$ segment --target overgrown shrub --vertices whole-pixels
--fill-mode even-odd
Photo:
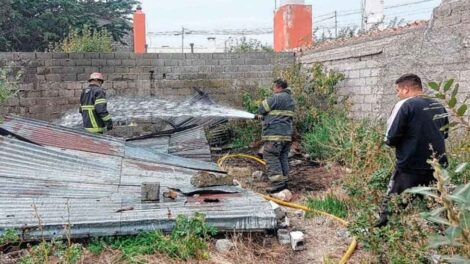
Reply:
[[[113,50],[112,45],[113,39],[110,33],[106,29],[96,30],[92,30],[88,27],[85,27],[82,29],[71,30],[65,39],[58,43],[53,45],[52,49],[56,52],[64,52],[68,53],[83,52],[112,52]]]

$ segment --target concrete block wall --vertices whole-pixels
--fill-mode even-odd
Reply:
[[[155,54],[151,53],[139,55],[130,53],[0,53],[0,67],[7,65],[23,69],[24,73],[19,89],[19,93],[0,107],[0,114],[11,113],[46,120],[52,120],[58,117],[64,112],[74,108],[78,109],[79,99],[82,88],[87,86],[87,78],[91,72],[98,71],[103,73],[106,80],[104,85],[108,96],[139,96],[184,97],[193,94],[192,87],[198,87],[209,93],[215,100],[221,103],[236,106],[241,106],[240,95],[243,91],[249,91],[262,86],[269,86],[275,77],[273,73],[277,70],[290,66],[296,61],[293,53],[225,53],[203,54]]]
[[[384,119],[389,115],[393,106],[398,100],[395,94],[394,81],[404,73],[415,73],[422,77],[424,83],[434,80],[440,81],[453,78],[460,83],[459,95],[461,99],[470,94],[470,1],[464,0],[443,0],[442,4],[434,10],[432,20],[422,26],[408,29],[402,29],[362,40],[351,40],[345,43],[338,43],[326,48],[315,49],[301,55],[298,60],[307,67],[314,63],[324,63],[327,68],[338,70],[346,74],[346,80],[339,85],[339,94],[348,95],[352,104],[352,114],[357,117]]]

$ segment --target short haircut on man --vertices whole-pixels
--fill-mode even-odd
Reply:
[[[411,88],[422,89],[422,82],[420,78],[420,77],[415,74],[406,74],[404,75],[403,75],[395,81],[395,84],[399,86],[400,87],[407,87]]]
[[[282,88],[285,89],[288,87],[288,83],[284,80],[282,79],[278,79],[273,82],[273,83]]]

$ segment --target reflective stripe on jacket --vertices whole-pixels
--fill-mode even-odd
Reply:
[[[257,114],[260,114],[264,116],[263,123],[262,139],[266,141],[291,141],[293,130],[293,119],[295,107],[295,103],[291,95],[291,91],[287,88],[282,92],[265,99],[259,107]]]
[[[83,123],[85,129],[90,132],[96,133],[100,133],[104,131],[106,126],[104,122],[111,120],[111,116],[109,114],[107,110],[107,104],[106,95],[102,88],[94,84],[90,84],[86,89],[83,89],[80,98],[80,107],[79,111],[82,115]]]

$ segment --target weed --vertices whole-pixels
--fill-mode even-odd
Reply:
[[[91,242],[88,247],[89,251],[96,254],[100,253],[107,246],[121,251],[125,259],[134,263],[139,263],[140,256],[145,255],[150,255],[158,252],[163,253],[173,258],[187,260],[193,257],[197,259],[207,259],[209,256],[208,251],[207,240],[210,235],[215,235],[217,232],[215,228],[205,223],[205,216],[197,212],[194,217],[190,219],[181,215],[177,217],[175,227],[169,236],[165,235],[159,231],[155,231],[142,233],[136,236],[119,237],[115,237],[100,239],[96,239]]]
[[[61,42],[51,46],[50,48],[57,52],[65,52],[69,53],[76,52],[113,52],[112,44],[113,40],[111,35],[106,29],[98,30],[93,30],[86,26],[82,29],[71,30],[67,37]]]
[[[312,209],[315,209],[323,211],[332,214],[341,218],[346,218],[348,214],[347,213],[347,207],[345,203],[337,198],[332,194],[328,194],[326,197],[322,198],[315,198],[309,197],[307,200],[307,206]]]
[[[0,246],[7,244],[19,242],[20,238],[17,233],[14,229],[6,229],[2,235],[0,237]]]

